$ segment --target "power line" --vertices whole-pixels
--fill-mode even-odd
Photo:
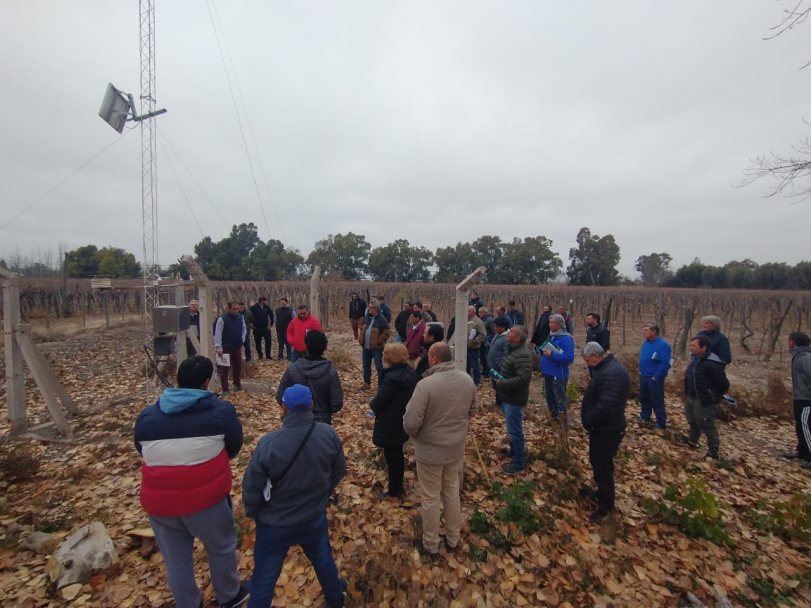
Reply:
[[[0,230],[4,229],[52,193],[69,180],[98,157],[126,137],[129,131],[122,136],[115,139],[101,150],[86,161],[71,173],[56,184],[42,195],[27,206],[21,211],[1,226]]]
[[[200,232],[201,237],[205,238],[205,236],[192,206],[184,189],[166,148],[163,144],[163,139],[160,139],[161,146],[166,154],[166,158],[181,190],[182,194],[189,209]]]
[[[286,239],[273,197],[268,178],[266,174],[248,111],[246,106],[245,99],[232,57],[225,33],[216,4],[215,0],[211,0],[220,30],[222,34],[223,44],[225,48],[237,88],[241,103],[255,151],[272,207],[283,242]]]
[[[206,4],[217,44],[226,75],[227,81],[244,147],[257,196],[269,239],[271,238],[270,230],[255,173],[243,127],[227,66],[218,34],[210,6],[206,0]]]

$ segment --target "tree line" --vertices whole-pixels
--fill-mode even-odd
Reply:
[[[228,236],[218,241],[206,236],[194,246],[195,258],[211,280],[252,281],[278,281],[307,279],[317,264],[326,279],[355,281],[368,279],[381,282],[423,282],[456,283],[482,265],[488,268],[482,282],[493,284],[533,285],[565,281],[572,285],[589,286],[637,285],[662,287],[811,290],[811,262],[803,261],[794,266],[784,263],[757,264],[751,260],[732,261],[722,266],[706,265],[697,258],[677,269],[671,268],[672,258],[667,252],[655,252],[637,257],[635,268],[641,275],[637,280],[623,276],[617,269],[620,259],[620,248],[612,234],[600,236],[583,226],[576,236],[576,246],[569,250],[569,264],[565,268],[560,256],[552,250],[553,241],[542,235],[503,241],[498,235],[484,235],[472,241],[431,250],[410,244],[407,239],[398,239],[384,246],[373,248],[363,235],[352,233],[330,235],[316,243],[306,259],[297,248],[288,248],[277,239],[261,240],[255,223],[233,225]],[[98,275],[116,278],[138,278],[143,270],[134,255],[120,248],[86,245],[66,253],[68,278],[84,278]],[[10,265],[0,259],[0,266],[24,276],[59,276],[62,269],[46,266],[39,261],[25,264],[17,254]],[[159,270],[161,274],[189,276],[179,261]]]

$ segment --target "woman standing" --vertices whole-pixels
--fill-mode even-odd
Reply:
[[[408,437],[403,428],[403,418],[407,404],[411,397],[417,382],[416,374],[410,364],[408,351],[403,343],[387,343],[383,352],[383,362],[385,367],[382,373],[382,380],[377,393],[370,403],[370,407],[375,416],[373,435],[373,444],[383,449],[389,476],[388,491],[382,494],[382,498],[403,498],[403,480],[405,464],[403,446]]]

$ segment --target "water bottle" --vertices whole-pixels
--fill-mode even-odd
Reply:
[[[500,374],[497,370],[491,368],[489,374],[493,379],[498,380],[504,379],[504,376]]]

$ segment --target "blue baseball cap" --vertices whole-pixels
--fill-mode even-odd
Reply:
[[[282,400],[283,405],[289,410],[294,411],[305,411],[310,409],[313,400],[311,390],[306,386],[300,384],[296,384],[285,389]]]

